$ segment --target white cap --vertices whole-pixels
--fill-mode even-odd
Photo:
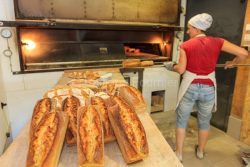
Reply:
[[[199,29],[205,31],[212,25],[213,20],[212,16],[206,13],[201,13],[203,14],[198,14],[192,17],[188,22],[188,23],[194,27]]]

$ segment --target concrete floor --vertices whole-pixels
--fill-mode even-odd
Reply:
[[[245,149],[250,149],[250,146],[240,142],[237,140],[229,136],[224,132],[216,128],[211,127],[209,140],[206,146],[206,155],[204,159],[200,160],[195,157],[194,151],[194,147],[197,143],[197,129],[196,118],[191,116],[189,120],[188,127],[186,133],[186,138],[184,143],[184,147],[183,162],[184,167],[241,167],[245,166],[242,161],[240,157],[240,150]],[[175,149],[175,114],[173,110],[169,112],[162,112],[152,113],[151,116],[154,121],[165,138],[172,148]]]

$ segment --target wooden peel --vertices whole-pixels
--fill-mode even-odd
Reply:
[[[237,64],[233,65],[233,67],[247,66],[250,66],[250,64]],[[225,67],[227,65],[225,64],[216,64],[216,67]]]

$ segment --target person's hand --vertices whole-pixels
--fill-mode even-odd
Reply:
[[[228,69],[236,67],[235,66],[235,62],[233,61],[226,61],[224,68],[224,69]]]
[[[175,69],[173,68],[175,64],[174,62],[165,62],[163,63],[166,69],[170,71],[173,71]]]

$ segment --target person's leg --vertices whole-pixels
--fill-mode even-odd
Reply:
[[[183,128],[176,128],[176,153],[179,159],[182,159],[182,153],[183,145],[185,137],[185,130],[187,129]]]
[[[191,85],[185,94],[180,102],[178,107],[176,111],[176,153],[179,159],[181,160],[182,158],[183,147],[185,136],[185,132],[188,120],[190,116],[190,112],[191,113],[197,97],[197,91],[195,85]]]
[[[207,87],[209,86],[202,88],[201,93],[199,99],[198,103],[197,101],[198,107],[198,125],[199,129],[198,136],[198,146],[197,150],[196,150],[198,154],[197,155],[198,158],[203,158],[203,155],[204,151],[208,138],[209,134],[210,122],[212,115],[211,111],[212,111],[214,104],[214,100],[215,96],[214,91],[214,87]]]
[[[199,129],[198,136],[198,151],[199,151],[203,153],[205,148],[205,144],[206,145],[209,134],[209,130],[205,130]]]

